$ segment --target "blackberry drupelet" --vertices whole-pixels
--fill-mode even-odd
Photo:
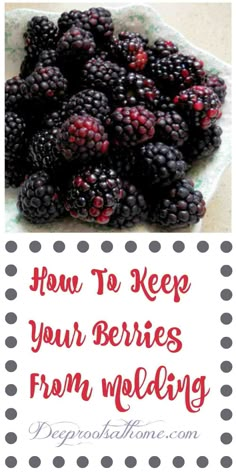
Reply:
[[[189,136],[189,130],[188,126],[186,122],[181,115],[179,115],[176,111],[162,112],[160,111],[156,113],[157,120],[156,123],[156,136],[158,140],[170,145],[181,147],[188,138]]]
[[[187,162],[191,163],[197,160],[204,158],[209,157],[220,147],[221,143],[221,138],[222,130],[218,125],[214,125],[209,128],[204,130],[200,128],[190,135],[190,139],[186,142],[182,149],[184,155]]]
[[[175,181],[183,178],[187,169],[187,165],[181,152],[176,148],[160,142],[143,144],[139,150],[139,155],[137,159],[137,173],[141,187],[149,189],[152,186],[158,186],[159,188],[170,185]]]
[[[54,49],[47,49],[49,50],[44,50],[40,53],[37,61],[36,68],[41,67],[57,66],[57,57],[56,50]]]
[[[20,153],[25,145],[26,141],[26,124],[24,119],[16,113],[11,111],[5,112],[5,152],[12,154]]]
[[[77,10],[74,9],[69,12],[63,12],[60,16],[58,20],[59,37],[60,37],[74,25],[75,26],[82,26],[80,21],[79,20],[82,13],[81,11]]]
[[[91,8],[87,11],[83,11],[80,16],[80,21],[83,27],[86,31],[90,31],[93,35],[97,43],[107,44],[113,35],[114,27],[110,11],[102,7],[97,8]]]
[[[34,60],[38,58],[39,53],[43,50],[48,49],[55,49],[58,38],[58,30],[56,25],[45,16],[34,16],[28,23],[26,32],[24,33],[25,47],[28,56]]]
[[[169,95],[175,95],[179,91],[197,84],[202,84],[204,80],[205,74],[203,67],[203,61],[199,60],[194,56],[185,55],[178,53],[159,59],[154,60],[149,66],[150,74],[159,86],[161,84],[167,88]]]
[[[64,160],[57,150],[56,146],[57,140],[57,133],[59,129],[55,128],[51,130],[41,130],[36,133],[32,138],[31,142],[29,143],[27,160],[34,171],[43,169],[50,172],[56,172],[62,165]]]
[[[148,206],[146,202],[145,198],[142,194],[136,187],[136,186],[127,181],[123,181],[122,184],[123,195],[121,199],[117,205],[115,212],[111,217],[109,224],[109,226],[119,229],[124,228],[130,228],[139,223],[146,221],[148,213]]]
[[[138,144],[152,139],[155,133],[155,127],[156,119],[153,113],[142,106],[138,106],[136,107],[118,107],[110,116],[110,130],[113,141],[114,144],[120,146],[135,146]]]
[[[169,188],[164,191],[161,198],[155,207],[151,209],[149,217],[150,222],[159,224],[164,227],[171,229],[174,229],[188,226],[197,223],[204,215],[206,211],[205,202],[202,193],[194,189],[194,185],[191,180],[183,179],[176,182]]]
[[[121,182],[114,170],[101,166],[91,166],[88,168],[83,170],[79,170],[72,178],[65,197],[65,208],[73,218],[78,218],[83,221],[92,222],[100,224],[107,224],[115,210],[118,203],[122,196],[122,187]]]
[[[203,129],[206,129],[214,124],[221,116],[221,103],[217,95],[211,88],[204,86],[194,86],[190,88],[182,91],[174,98],[174,102],[177,106],[185,115],[188,122],[191,126],[200,127]]]
[[[148,78],[143,75],[133,72],[121,77],[119,81],[118,86],[114,88],[113,95],[113,99],[117,106],[135,106],[140,105],[144,106],[152,111],[156,110],[158,108],[160,93],[161,92],[157,89],[153,80]]]
[[[127,74],[126,69],[113,62],[109,61],[104,61],[99,58],[91,58],[85,65],[82,71],[81,75],[81,79],[83,87],[97,90],[103,92],[110,97],[112,97],[114,92],[115,87],[117,87],[119,83],[119,79],[123,76]]]
[[[68,83],[58,68],[49,66],[50,67],[40,67],[34,70],[32,74],[26,78],[26,83],[28,87],[29,93],[29,99],[35,101],[43,103],[57,103],[61,101],[65,96],[67,89]]]
[[[97,157],[96,158],[100,157],[108,151],[109,145],[108,136],[103,126],[99,120],[91,116],[84,114],[86,115],[72,115],[65,121],[60,129],[59,129],[57,137],[57,150],[62,153],[65,159],[69,161],[75,159],[82,161]]]
[[[125,66],[132,71],[142,71],[145,67],[148,61],[147,46],[148,40],[137,33],[129,32],[124,32],[119,33],[118,37],[114,37],[112,41],[109,44],[109,50],[112,57],[119,63]]]
[[[211,75],[212,74],[208,74],[206,75],[205,84],[206,86],[212,88],[215,93],[216,93],[222,104],[225,102],[225,97],[227,93],[227,87],[225,83],[224,79],[219,76],[215,74]]]
[[[34,224],[42,224],[50,222],[63,215],[64,211],[64,208],[60,194],[60,190],[58,186],[54,185],[48,173],[43,170],[33,174],[26,179],[22,185],[19,192],[17,205],[20,212],[27,220]]]
[[[5,83],[5,109],[8,111],[19,111],[19,109],[23,106],[24,102],[27,98],[28,92],[27,86],[25,80],[20,78],[19,76],[16,76],[7,80]]]
[[[65,106],[65,110],[68,116],[76,114],[80,115],[85,114],[92,116],[100,120],[102,124],[106,125],[105,124],[111,111],[109,104],[108,99],[104,93],[96,90],[87,89],[77,93],[70,98]]]
[[[59,62],[66,61],[70,63],[75,61],[80,64],[85,62],[94,55],[96,47],[93,36],[90,32],[76,26],[72,26],[69,30],[65,32],[59,40],[57,44],[56,51],[58,58]]]

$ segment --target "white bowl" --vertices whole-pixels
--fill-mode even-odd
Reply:
[[[190,43],[177,31],[163,22],[157,12],[147,5],[133,5],[124,7],[111,9],[114,21],[116,32],[123,30],[135,31],[146,35],[152,43],[158,36],[170,39],[179,46],[180,52],[191,53],[203,60],[206,69],[223,77],[227,85],[227,94],[226,101],[223,107],[223,115],[219,122],[223,130],[222,145],[214,154],[211,159],[202,160],[194,166],[188,174],[194,180],[196,188],[203,193],[207,205],[216,189],[221,176],[231,160],[231,66],[218,59],[211,54],[198,48]],[[6,13],[6,43],[5,47],[6,59],[6,79],[18,74],[21,62],[24,56],[23,32],[25,31],[27,22],[32,16],[44,14],[56,22],[60,14],[58,13],[27,9],[18,9]],[[5,202],[6,214],[6,232],[84,232],[105,231],[114,232],[112,229],[81,223],[74,219],[68,217],[46,225],[32,225],[19,215],[16,206],[18,190],[7,189]],[[163,230],[151,225],[139,225],[125,232],[158,232]],[[178,230],[178,232],[199,232],[201,228],[201,222],[185,230]]]

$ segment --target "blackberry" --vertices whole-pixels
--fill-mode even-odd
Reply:
[[[111,110],[109,104],[108,99],[104,93],[96,90],[87,89],[77,93],[69,99],[65,107],[65,110],[68,116],[70,115],[79,114],[79,115],[86,114],[94,117],[100,120],[104,125],[107,120]]]
[[[178,53],[178,47],[172,41],[161,38],[158,38],[150,49],[149,55],[150,53],[152,57],[159,59]]]
[[[26,83],[28,87],[29,91],[29,96],[30,100],[49,103],[57,103],[61,101],[64,97],[67,90],[68,83],[58,68],[49,66],[50,67],[38,67],[31,75],[26,78]]]
[[[132,181],[135,179],[136,161],[136,153],[134,152],[134,148],[123,148],[115,147],[110,149],[108,154],[105,156],[104,161],[107,166],[113,168],[121,178],[127,180]]]
[[[191,163],[197,160],[204,158],[209,157],[220,147],[221,143],[221,138],[222,130],[218,125],[214,125],[209,128],[204,130],[200,128],[195,131],[190,137],[189,141],[183,146],[182,151],[184,155],[187,162]]]
[[[68,117],[68,115],[65,109],[67,105],[67,102],[62,102],[61,108],[57,110],[47,112],[43,117],[42,120],[42,124],[43,128],[47,129],[60,128],[64,122]]]
[[[37,61],[36,68],[41,67],[57,66],[57,57],[56,50],[54,49],[47,49],[49,50],[44,50],[40,53]]]
[[[82,71],[81,75],[81,79],[83,87],[97,90],[103,92],[110,97],[112,97],[114,92],[114,88],[118,86],[120,77],[126,75],[126,71],[125,68],[121,67],[117,64],[110,61],[104,61],[99,58],[91,58],[85,65]]]
[[[162,141],[167,144],[176,146],[180,148],[189,137],[189,129],[187,124],[183,118],[175,111],[162,112],[160,111],[156,113],[157,120],[156,123],[156,135],[158,140]]]
[[[24,79],[22,79],[18,76],[12,77],[14,78],[8,79],[5,83],[5,107],[7,111],[17,111],[23,106],[24,102],[27,97],[28,91],[27,86]]]
[[[90,32],[86,31],[81,28],[74,26],[67,30],[59,40],[57,44],[56,52],[58,56],[60,61],[66,61],[72,62],[76,61],[80,63],[84,62],[94,55],[96,47],[93,36]]]
[[[138,144],[152,139],[155,133],[155,127],[156,119],[153,113],[142,106],[138,106],[136,107],[118,107],[110,116],[111,121],[110,124],[110,129],[112,138],[115,145],[126,146],[135,146]]]
[[[110,40],[113,35],[114,27],[110,11],[102,7],[92,8],[88,10],[81,12],[79,19],[82,25],[83,29],[92,33],[97,43],[102,43],[103,45]]]
[[[225,98],[227,91],[227,87],[223,78],[222,78],[216,74],[208,74],[206,75],[205,84],[206,86],[212,88],[215,93],[216,93],[222,104],[225,102]]]
[[[42,224],[50,222],[63,215],[64,211],[64,206],[63,206],[60,194],[60,189],[52,183],[51,179],[48,173],[43,170],[33,174],[26,179],[22,185],[19,192],[17,205],[20,212],[26,219],[35,224]]]
[[[58,20],[59,37],[60,37],[74,25],[75,26],[81,26],[81,21],[80,23],[79,19],[81,16],[82,12],[78,10],[72,10],[69,12],[63,12],[60,16]]]
[[[144,222],[147,218],[148,211],[148,207],[145,198],[139,190],[132,184],[127,181],[123,181],[122,184],[123,195],[121,199],[117,205],[115,212],[111,217],[109,224],[112,228],[130,228],[139,223]]]
[[[28,56],[33,59],[37,59],[39,54],[42,50],[49,49],[55,49],[58,38],[58,31],[56,25],[45,16],[34,16],[28,23],[26,32],[24,33],[25,47]]]
[[[122,188],[120,180],[114,170],[102,166],[96,167],[97,166],[82,170],[79,170],[72,178],[65,197],[65,208],[73,218],[78,218],[83,221],[92,222],[100,224],[107,224],[115,210],[118,203],[122,196]]]
[[[26,125],[24,119],[14,112],[10,111],[5,113],[5,152],[12,154],[20,153],[25,145],[26,137]]]
[[[132,72],[120,78],[118,85],[114,88],[113,97],[114,101],[116,102],[117,106],[135,106],[140,105],[144,106],[152,111],[157,109],[158,107],[160,92],[156,87],[154,81],[151,79],[149,79],[143,75],[133,72]]]
[[[105,131],[103,126],[99,120],[91,116],[84,114],[86,115],[72,115],[65,121],[60,129],[59,129],[57,137],[57,150],[62,153],[65,159],[69,161],[74,159],[78,159],[81,161],[95,157],[99,157],[106,153],[109,147],[108,135]]]
[[[56,148],[57,138],[57,134],[58,130],[55,128],[51,130],[41,130],[36,133],[33,137],[29,145],[28,152],[28,157],[27,159],[32,168],[36,171],[42,169],[46,171],[52,171],[56,172],[63,162],[63,158],[58,152]]]
[[[132,71],[142,71],[145,67],[147,63],[148,59],[147,48],[147,44],[148,40],[137,33],[127,32],[120,32],[118,37],[114,37],[112,41],[109,44],[109,49],[110,53],[114,58],[118,62],[125,66]]]
[[[181,110],[185,113],[190,125],[206,129],[214,124],[216,120],[220,118],[221,114],[221,103],[218,97],[211,88],[204,86],[194,86],[190,88],[179,93],[179,95],[174,98],[174,102],[178,107]]]
[[[5,187],[7,188],[11,187],[16,188],[20,186],[24,180],[27,172],[27,169],[26,164],[24,160],[21,155],[17,154],[15,155],[6,153],[5,156]]]
[[[203,68],[203,61],[199,60],[194,56],[185,55],[178,53],[165,57],[161,59],[157,59],[152,62],[149,67],[151,76],[157,83],[162,85],[168,87],[168,94],[172,93],[173,95],[177,92],[184,89],[196,84],[202,84],[204,80],[205,72]]]
[[[34,71],[37,61],[37,57],[33,58],[27,55],[26,55],[21,63],[20,68],[20,73],[19,75],[21,79],[25,79],[27,77]]]
[[[137,172],[140,183],[148,189],[152,186],[162,187],[171,185],[174,181],[182,179],[185,175],[187,165],[181,152],[173,146],[169,146],[161,142],[151,143],[143,144],[139,150],[139,154],[137,160]]]
[[[205,202],[202,193],[194,189],[194,185],[191,180],[183,179],[174,183],[172,187],[168,188],[164,191],[160,200],[157,204],[157,206],[151,209],[149,218],[151,223],[156,223],[167,228],[174,229],[188,226],[197,223],[204,215],[206,211]]]

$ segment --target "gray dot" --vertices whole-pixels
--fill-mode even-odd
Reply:
[[[78,252],[85,253],[89,250],[89,244],[85,241],[80,241],[77,246],[77,249],[80,251]]]
[[[153,457],[150,457],[149,462],[150,467],[153,468],[158,468],[160,466],[161,462],[159,458],[160,457],[155,456],[151,456]]]
[[[10,408],[5,411],[5,415],[8,420],[14,420],[17,416],[17,412],[14,408]]]
[[[11,336],[7,337],[5,341],[5,345],[9,348],[14,348],[17,344],[17,339],[15,337]]]
[[[182,468],[184,466],[185,462],[183,458],[184,457],[178,456],[177,456],[173,459],[173,463],[174,467],[178,468]]]
[[[226,325],[230,324],[232,321],[232,315],[229,313],[223,313],[221,316],[221,322]]]
[[[231,410],[229,409],[224,409],[220,412],[222,413],[220,414],[222,419],[225,421],[229,421],[232,417],[233,415]]]
[[[220,271],[222,276],[227,277],[231,276],[232,272],[232,267],[228,265],[223,265],[225,266],[222,266]]]
[[[201,241],[197,244],[197,248],[199,252],[203,253],[207,252],[209,248],[209,244],[205,241]]]
[[[233,365],[232,367],[232,363],[228,361],[225,361],[221,363],[221,370],[225,373],[229,373],[232,369]]]
[[[136,458],[132,456],[128,456],[125,460],[125,463],[126,467],[130,468],[134,468],[136,466],[137,462]]]
[[[87,458],[88,457],[82,456],[80,456],[77,460],[77,465],[81,468],[86,468],[88,466],[89,462]]]
[[[227,289],[225,289],[221,291],[221,297],[224,301],[228,301],[232,298],[232,294],[231,290]]]
[[[40,251],[41,250],[41,246],[40,242],[36,241],[32,241],[29,246],[30,251],[34,253],[36,253]]]
[[[232,249],[232,243],[228,241],[223,241],[225,242],[222,242],[220,247],[222,251],[222,252],[227,253],[229,253]]]
[[[223,468],[227,468],[231,467],[231,466],[233,462],[231,458],[227,456],[226,456],[222,457],[222,458],[220,462]]]
[[[225,337],[221,339],[221,345],[224,349],[228,349],[231,348],[231,347],[233,343],[231,338],[229,337]]]
[[[204,468],[208,466],[209,462],[207,458],[208,457],[203,456],[199,456],[201,457],[198,457],[197,462],[198,467],[200,468]]]
[[[125,248],[127,252],[131,253],[135,252],[137,248],[137,244],[133,241],[129,241],[125,244]]]
[[[38,468],[41,464],[41,462],[40,458],[36,456],[33,456],[29,459],[29,463],[30,467],[34,468]]]
[[[5,437],[5,441],[9,444],[14,444],[17,440],[17,435],[15,433],[11,432],[7,433]]]
[[[9,300],[11,301],[16,299],[17,297],[17,293],[15,289],[9,288],[11,289],[7,289],[5,293],[5,297]]]
[[[8,372],[14,372],[17,368],[17,363],[15,361],[11,360],[10,360],[6,362],[5,367]]]
[[[56,241],[53,245],[53,248],[55,252],[60,253],[64,251],[65,250],[65,246],[64,242],[60,241]]]
[[[5,393],[9,396],[14,396],[17,392],[17,388],[14,384],[10,384],[8,385],[7,385],[5,389]]]
[[[53,463],[54,467],[59,468],[63,467],[65,463],[65,462],[64,458],[60,456],[56,456],[53,460]]]
[[[232,393],[232,387],[229,385],[224,385],[222,386],[220,391],[221,391],[222,396],[227,397],[231,395]]]
[[[13,324],[17,321],[17,317],[15,313],[11,312],[7,313],[5,317],[5,321],[9,324]]]
[[[8,265],[7,267],[6,265],[5,271],[6,275],[11,276],[15,276],[17,272],[17,269],[15,265]]]
[[[222,443],[226,445],[230,444],[232,442],[232,438],[233,439],[231,434],[229,433],[224,433],[220,436],[222,437],[220,438]]]
[[[184,243],[181,241],[177,241],[173,244],[173,248],[175,252],[180,253],[184,251],[185,247]]]
[[[101,248],[103,252],[108,253],[112,251],[113,249],[113,244],[109,241],[105,241],[101,244]]]
[[[6,251],[10,253],[12,253],[16,251],[17,249],[17,244],[13,241],[8,241],[5,246]]]
[[[9,468],[14,468],[16,466],[17,462],[16,458],[13,456],[8,456],[5,461],[6,466]]]
[[[157,241],[154,241],[150,242],[149,246],[149,250],[154,253],[156,253],[160,251],[161,247],[160,243]]]
[[[101,460],[101,465],[105,468],[110,468],[112,466],[113,462],[112,458],[108,456],[104,456]]]

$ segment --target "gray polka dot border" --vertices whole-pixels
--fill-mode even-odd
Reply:
[[[232,370],[234,365],[227,358],[222,360],[219,368],[225,379]],[[234,342],[229,335],[232,331],[231,330],[221,339],[220,343],[222,350],[229,350]],[[138,245],[136,241],[132,240],[127,240],[124,244],[124,250],[129,254],[135,253],[138,249]],[[223,279],[229,279],[233,272],[232,266],[227,263],[220,267],[220,273]],[[226,407],[220,411],[220,418],[224,424],[232,420],[233,416],[233,412]],[[233,295],[232,291],[228,288],[223,287],[219,294],[222,301],[227,303],[232,299]],[[124,459],[124,466],[128,469],[136,468],[138,464],[138,459],[133,456],[129,456]],[[232,388],[226,381],[220,388],[220,395],[226,399],[232,395]],[[175,253],[179,254],[185,251],[187,247],[183,241],[177,240],[172,244],[172,248]],[[17,412],[15,408],[10,407],[5,410],[5,418],[12,424],[17,417]],[[221,443],[227,447],[234,439],[231,433],[223,431],[219,439]],[[10,430],[5,433],[5,442],[9,445],[14,445],[17,441],[17,436],[14,431]],[[151,469],[158,469],[161,465],[161,459],[157,456],[152,456],[146,461]],[[148,248],[151,253],[157,253],[161,251],[162,247],[160,241],[153,240],[148,243]],[[17,297],[17,292],[12,286],[5,291],[5,297],[11,305]],[[171,459],[172,464],[175,469],[180,469],[185,467],[185,459],[181,456],[177,456]],[[112,252],[114,248],[114,244],[109,240],[105,240],[100,244],[100,248],[103,253],[108,253]],[[65,459],[61,456],[55,456],[52,460],[52,464],[56,470],[65,467]],[[66,245],[63,241],[59,240],[53,243],[52,247],[55,252],[59,254],[66,251]],[[77,468],[82,469],[89,467],[89,458],[85,456],[81,456],[76,459]],[[100,465],[105,469],[112,468],[114,464],[112,457],[105,456],[100,459]],[[208,241],[199,241],[196,245],[196,250],[203,254],[209,251],[210,247]],[[17,386],[9,382],[5,387],[5,394],[9,397],[14,397],[17,393]],[[220,315],[220,322],[226,326],[230,326],[233,319],[231,313],[225,312]],[[12,278],[17,275],[17,268],[14,264],[10,263],[5,268],[5,273],[7,277]],[[29,249],[32,253],[36,254],[40,252],[42,248],[41,242],[34,240],[29,243]],[[199,456],[195,461],[198,468],[203,469],[208,467],[209,463],[209,459],[204,456]],[[5,316],[5,322],[9,325],[14,325],[17,321],[17,314],[10,310]],[[81,254],[89,252],[90,245],[87,241],[83,240],[77,243],[77,249]],[[30,467],[35,469],[41,467],[41,459],[37,456],[33,456],[28,459],[28,463]],[[17,345],[17,340],[13,335],[9,335],[5,340],[5,344],[7,348],[13,350]],[[230,241],[223,241],[220,245],[220,250],[226,255],[232,251],[233,246]],[[18,249],[18,244],[14,241],[8,241],[5,245],[5,249],[10,254],[14,254]],[[5,368],[7,372],[12,373],[17,370],[17,363],[12,359],[8,359],[5,364]],[[5,464],[8,469],[17,467],[17,458],[13,455],[5,458]],[[220,464],[222,468],[230,468],[233,463],[232,458],[226,455],[220,459]]]

